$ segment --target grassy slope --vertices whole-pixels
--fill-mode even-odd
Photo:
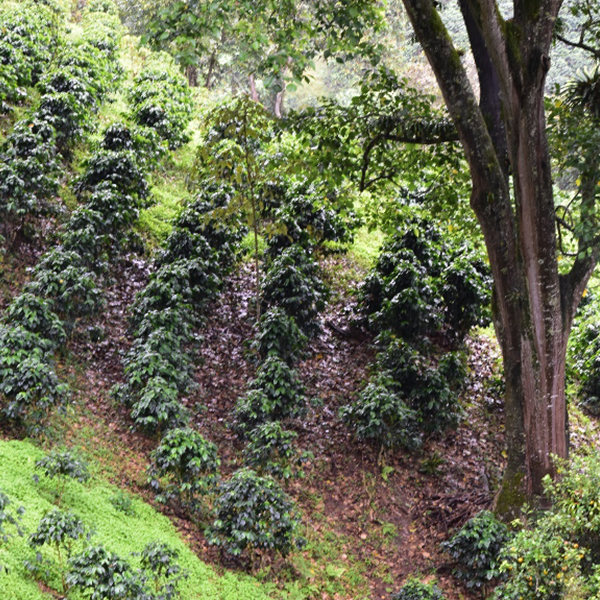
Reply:
[[[254,579],[241,575],[226,574],[222,576],[217,575],[213,569],[205,564],[186,546],[169,520],[142,501],[132,496],[132,504],[136,514],[130,517],[115,508],[109,499],[116,494],[117,489],[94,476],[85,486],[75,481],[68,482],[61,503],[61,510],[72,509],[95,533],[90,543],[102,543],[108,549],[134,563],[136,559],[131,557],[131,553],[141,551],[148,542],[157,539],[180,551],[179,563],[189,571],[189,577],[180,587],[183,599],[256,600],[267,599],[266,594]],[[23,524],[28,533],[36,529],[38,521],[47,511],[52,509],[55,497],[56,482],[42,477],[37,485],[33,481],[34,465],[43,455],[42,451],[28,442],[12,441],[0,441],[0,489],[7,493],[14,506],[21,505],[25,508]],[[1,597],[12,600],[36,600],[50,597],[41,592],[36,582],[31,578],[23,565],[23,561],[32,557],[33,552],[28,546],[26,537],[13,536],[0,550],[0,561],[9,568],[9,572],[0,574]],[[58,572],[53,572],[49,580],[50,587],[56,588],[60,586]],[[53,552],[44,550],[44,556],[53,557]]]

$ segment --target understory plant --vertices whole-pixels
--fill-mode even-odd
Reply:
[[[149,484],[158,494],[159,501],[165,502],[172,498],[178,498],[184,506],[193,513],[202,508],[201,497],[212,492],[218,479],[218,470],[220,462],[215,444],[207,440],[198,432],[190,428],[170,429],[165,435],[158,446],[151,454],[152,463],[149,472]],[[161,478],[167,480],[167,484],[161,483]]]
[[[90,477],[87,462],[80,457],[75,451],[64,448],[56,448],[49,452],[46,456],[35,463],[35,469],[43,471],[44,476],[50,479],[57,478],[59,485],[57,496],[57,504],[61,504],[60,503],[66,484],[69,479],[73,479],[81,483],[87,482]],[[34,478],[37,483],[39,480],[37,473]]]
[[[453,574],[470,588],[476,588],[483,593],[505,576],[500,570],[501,559],[500,554],[506,544],[510,542],[512,535],[506,525],[498,520],[492,512],[484,510],[471,519],[447,541],[442,543],[442,547],[451,558],[454,564]]]
[[[267,553],[271,554],[278,553],[286,557],[295,546],[303,546],[303,540],[296,534],[300,522],[294,505],[275,481],[269,477],[262,477],[249,469],[243,469],[238,471],[228,480],[220,484],[214,507],[215,522],[205,531],[209,542],[222,547],[231,554],[236,555],[248,552],[252,569],[254,569],[257,554]]]

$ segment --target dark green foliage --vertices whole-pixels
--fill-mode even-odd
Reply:
[[[56,143],[58,151],[65,156],[69,156],[70,151],[75,143],[80,140],[89,126],[88,120],[89,116],[85,106],[78,103],[77,99],[72,94],[65,92],[44,94],[41,99],[40,104],[36,112],[36,117],[49,123],[53,126],[56,132]]]
[[[458,344],[473,326],[489,323],[489,306],[491,294],[491,277],[488,268],[469,246],[443,239],[438,229],[430,222],[423,219],[411,219],[402,224],[395,235],[385,245],[374,269],[365,281],[361,291],[363,309],[369,316],[370,322],[380,329],[389,329],[409,341],[417,341],[441,329],[452,343]]]
[[[134,153],[126,150],[122,151],[100,150],[89,158],[85,164],[85,172],[76,185],[75,188],[78,193],[85,191],[93,190],[101,183],[109,182],[115,185],[121,194],[145,198],[149,190],[143,174],[137,165]]]
[[[135,153],[136,160],[142,166],[147,169],[157,166],[160,161],[165,155],[167,150],[164,144],[155,130],[145,127],[135,127],[122,122],[114,122],[104,132],[101,146],[103,150],[118,152],[130,151]]]
[[[392,595],[391,600],[444,600],[444,596],[441,590],[433,582],[425,583],[417,579],[410,578],[407,581],[398,592]]]
[[[151,576],[155,600],[169,600],[179,597],[180,595],[177,589],[179,581],[183,578],[187,576],[176,561],[179,555],[178,551],[171,548],[165,544],[155,540],[147,545],[141,553],[141,568]]]
[[[63,448],[53,450],[44,457],[35,463],[35,468],[43,471],[45,476],[51,479],[57,477],[61,482],[61,486],[63,489],[67,479],[74,479],[82,483],[86,482],[90,479],[87,463],[74,452]]]
[[[579,403],[589,412],[594,415],[600,414],[600,325],[597,321],[597,310],[598,304],[595,298],[586,306],[581,309],[582,314],[576,319],[570,339],[568,353],[571,378],[577,381],[579,389]]]
[[[87,82],[86,75],[83,70],[75,66],[63,66],[53,70],[42,77],[38,84],[38,88],[42,95],[65,93],[71,95],[75,101],[84,107],[93,107],[97,100],[95,87]]]
[[[198,508],[199,501],[198,496],[206,494],[212,490],[217,480],[220,461],[218,457],[216,445],[204,439],[201,434],[190,428],[168,430],[157,449],[153,451],[149,482],[153,489],[161,494],[157,497],[162,501],[166,501],[170,498],[177,497],[190,511]],[[170,481],[167,485],[162,485],[158,478],[164,477]]]
[[[301,247],[293,246],[284,250],[278,257],[273,260],[264,276],[261,286],[261,293],[265,307],[279,306],[295,319],[298,326],[308,335],[313,335],[319,330],[318,313],[323,309],[327,294],[326,287],[320,278],[318,265]]]
[[[407,405],[417,413],[421,429],[426,432],[442,431],[456,425],[461,412],[458,402],[458,396],[464,385],[466,378],[463,356],[459,353],[445,353],[439,359],[423,354],[402,339],[397,338],[385,332],[379,339],[385,349],[377,355],[376,370],[391,379],[390,385],[404,400]]]
[[[70,569],[66,579],[68,585],[77,589],[90,600],[135,600],[148,597],[144,595],[147,591],[145,578],[139,573],[135,572],[127,562],[116,555],[108,551],[102,546],[94,546],[86,549],[69,560]]]
[[[65,548],[68,557],[70,556],[74,542],[81,540],[86,536],[86,530],[82,521],[72,512],[64,512],[57,509],[53,509],[40,520],[37,530],[30,535],[29,542],[32,547],[47,545],[53,546],[59,556],[60,554],[60,549]]]
[[[44,349],[43,341],[39,336],[18,328],[0,328],[0,392],[2,401],[2,413],[9,419],[25,425],[31,434],[38,434],[43,430],[45,422],[51,410],[64,405],[68,395],[68,385],[60,383],[51,363],[51,360]]]
[[[12,133],[7,137],[0,151],[0,212],[3,222],[3,229],[9,240],[14,236],[14,232],[20,228],[28,215],[37,216],[52,213],[52,205],[50,201],[55,195],[58,189],[58,182],[56,178],[58,167],[55,157],[55,142],[54,129],[46,123],[35,119],[27,119],[17,122]]]
[[[19,326],[45,340],[44,348],[51,349],[59,347],[67,338],[61,321],[52,311],[52,305],[49,301],[28,292],[25,292],[15,298],[6,311],[4,320],[13,327]]]
[[[191,95],[185,80],[165,72],[145,70],[136,80],[129,97],[132,107],[132,116],[135,123],[152,128],[168,143],[170,149],[175,149],[188,141],[189,137],[185,131],[191,117],[192,109],[192,102]]]
[[[137,425],[153,430],[161,431],[165,429],[179,428],[185,426],[189,421],[189,412],[178,400],[178,387],[158,375],[150,378],[140,392],[132,406],[131,417]]]
[[[304,389],[298,378],[296,371],[292,369],[278,356],[272,355],[267,357],[258,370],[256,378],[250,383],[250,391],[244,396],[239,399],[235,411],[236,428],[241,432],[246,432],[263,423],[270,421],[276,421],[298,416],[302,413],[304,406]]]
[[[499,569],[501,562],[500,554],[503,547],[509,542],[512,537],[506,525],[500,522],[491,511],[482,511],[470,520],[446,542],[442,543],[442,548],[449,554],[455,565],[453,573],[457,578],[465,582],[468,588],[482,588],[496,582],[503,575]]]
[[[31,86],[35,84],[44,70],[48,67],[52,57],[53,46],[56,42],[56,29],[51,13],[42,7],[32,7],[25,4],[16,8],[6,9],[0,13],[0,28],[3,34],[0,44],[0,105],[6,102],[15,102],[25,98],[26,92],[17,86]]]
[[[282,308],[274,307],[264,312],[256,327],[256,333],[249,347],[254,351],[264,360],[271,355],[277,356],[288,364],[291,365],[301,357],[308,340],[296,324],[294,318],[289,316]]]
[[[83,258],[76,252],[68,252],[59,246],[44,255],[35,268],[35,279],[28,286],[28,291],[45,297],[53,301],[54,310],[72,328],[75,319],[90,316],[98,313],[103,303],[100,291],[96,285],[96,276],[83,264]]]
[[[285,233],[272,236],[268,240],[268,252],[271,257],[276,257],[283,249],[296,244],[307,250],[323,246],[324,242],[352,242],[352,231],[361,223],[352,211],[343,212],[332,207],[340,205],[339,190],[328,185],[326,181],[309,181],[305,176],[296,180],[285,182],[278,186],[266,185],[264,193],[267,197],[267,205],[271,204],[269,216],[277,226],[285,228]]]
[[[356,401],[340,410],[340,418],[355,431],[356,437],[361,440],[374,442],[382,448],[391,449],[397,447],[413,450],[421,446],[421,435],[419,429],[419,416],[417,412],[408,407],[403,400],[402,395],[396,392],[392,381],[383,377],[373,382],[369,383],[359,395]]]
[[[297,437],[295,432],[284,430],[279,421],[273,421],[258,426],[248,433],[248,443],[244,451],[244,463],[257,470],[258,474],[265,474],[282,479],[287,479],[294,476],[294,467],[299,465],[306,456],[300,456],[294,444]]]
[[[255,550],[262,550],[287,556],[295,545],[302,542],[295,536],[299,523],[294,506],[276,482],[270,478],[258,476],[254,471],[247,469],[238,470],[228,481],[221,483],[214,506],[215,522],[205,531],[209,542],[223,547],[231,554],[238,555],[247,550],[253,554]]]
[[[67,592],[68,586],[65,575],[65,569],[63,551],[68,559],[71,555],[76,543],[89,536],[83,523],[74,513],[61,511],[57,509],[53,509],[40,520],[37,530],[29,536],[29,544],[34,548],[47,545],[53,547],[57,558],[62,581],[63,594]],[[43,577],[43,556],[38,552],[33,562],[26,561],[26,565],[37,577]]]

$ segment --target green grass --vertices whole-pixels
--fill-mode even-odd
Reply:
[[[134,516],[129,516],[116,508],[110,500],[119,491],[99,478],[93,478],[87,484],[68,481],[63,495],[60,509],[71,509],[95,532],[91,540],[93,544],[100,544],[136,565],[136,559],[131,553],[141,551],[148,542],[157,539],[180,551],[179,564],[189,572],[189,578],[180,584],[182,600],[266,600],[268,596],[263,586],[253,578],[239,574],[226,573],[220,576],[212,568],[201,561],[186,545],[168,519],[135,496],[131,496]],[[28,442],[14,441],[0,441],[0,490],[7,494],[15,507],[21,505],[25,508],[22,525],[30,533],[35,530],[41,517],[54,506],[56,483],[41,476],[39,485],[33,482],[34,465],[45,453]],[[48,600],[51,596],[43,593],[24,567],[24,560],[31,559],[33,554],[27,543],[27,537],[14,536],[0,546],[0,560],[10,571],[0,574],[0,597],[12,600]],[[49,586],[57,590],[61,585],[57,568],[53,568],[48,579]],[[42,548],[43,555],[53,558],[53,551]],[[71,593],[69,597],[75,599],[78,595]]]
[[[356,233],[354,241],[349,250],[363,267],[368,268],[373,267],[378,257],[385,238],[384,234],[379,230],[374,230],[370,231],[366,226],[362,226]]]

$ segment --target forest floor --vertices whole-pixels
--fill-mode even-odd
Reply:
[[[304,477],[287,482],[287,491],[301,507],[308,547],[285,560],[266,561],[256,577],[287,591],[289,598],[388,598],[410,574],[436,579],[450,600],[470,597],[468,591],[451,578],[451,566],[438,546],[450,533],[479,511],[490,506],[503,468],[503,416],[498,387],[498,349],[488,334],[473,335],[468,341],[469,382],[461,401],[464,412],[460,426],[440,437],[428,439],[418,453],[393,452],[381,458],[376,448],[356,441],[338,417],[339,408],[351,400],[367,379],[374,352],[369,333],[349,329],[355,306],[355,291],[365,272],[350,255],[333,255],[321,261],[333,294],[322,318],[322,333],[312,341],[308,357],[298,367],[310,401],[307,416],[295,425],[300,448],[315,455],[304,467]],[[130,257],[122,261],[107,292],[107,308],[99,321],[91,325],[102,329],[101,341],[92,343],[85,330],[71,342],[59,366],[75,393],[67,415],[55,422],[55,436],[77,446],[97,461],[102,474],[125,490],[141,495],[156,505],[145,481],[150,452],[156,447],[156,440],[132,429],[127,409],[113,401],[108,390],[123,378],[121,360],[131,343],[127,333],[127,312],[136,292],[144,286],[149,272],[145,260]],[[248,360],[244,342],[252,336],[252,312],[253,276],[250,263],[243,263],[208,310],[196,359],[197,390],[184,400],[193,415],[193,426],[218,445],[224,476],[240,467],[242,443],[227,425],[236,401],[252,378],[256,367]],[[189,520],[184,510],[174,504],[160,507],[176,524],[202,559],[220,568],[246,569],[244,561],[234,560],[207,544],[200,525]],[[20,287],[22,268],[12,268],[11,280],[4,282],[3,291]],[[30,261],[24,252],[21,267]]]

